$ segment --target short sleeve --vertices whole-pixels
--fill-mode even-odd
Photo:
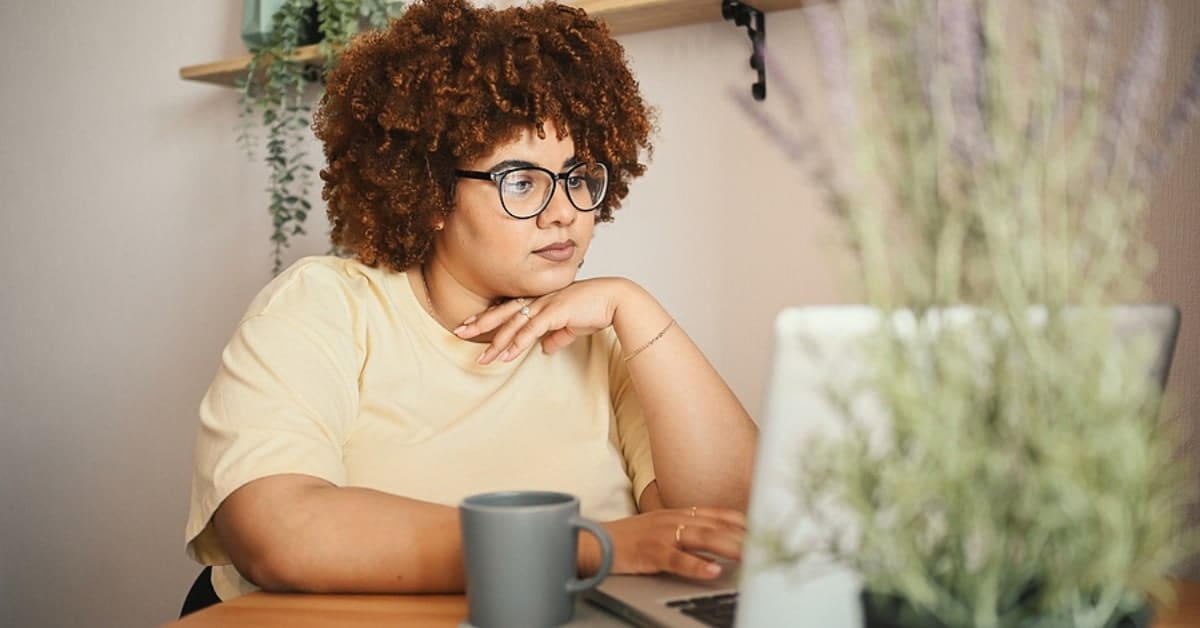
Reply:
[[[612,333],[611,350],[609,361],[609,373],[610,393],[616,419],[619,446],[631,480],[635,501],[639,500],[643,490],[656,479],[649,436],[645,423],[643,409],[628,370],[623,359],[620,345],[615,333]]]
[[[204,564],[224,564],[230,561],[212,529],[210,518],[224,499],[236,489],[253,480],[275,474],[294,473],[314,476],[340,486],[347,480],[341,453],[358,411],[357,379],[362,362],[356,313],[349,280],[334,267],[314,262],[295,266],[260,293],[223,352],[219,369],[201,404],[192,483],[192,497],[186,531],[189,555]]]

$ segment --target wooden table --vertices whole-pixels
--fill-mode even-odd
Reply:
[[[458,627],[466,617],[466,597],[459,595],[444,595],[440,596],[271,594],[258,592],[209,608],[168,625],[179,628],[285,626],[299,628],[322,626],[336,626],[349,628],[375,626],[436,627]],[[1177,581],[1177,605],[1172,609],[1162,609],[1154,626],[1158,628],[1200,628],[1200,582]],[[610,624],[619,621],[597,610],[584,608],[582,602],[576,616],[586,625]]]

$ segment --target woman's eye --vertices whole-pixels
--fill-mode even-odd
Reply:
[[[586,176],[573,175],[566,178],[566,183],[569,189],[581,189],[586,186],[587,182]]]
[[[522,195],[530,193],[534,187],[534,183],[528,176],[514,175],[509,175],[504,178],[502,182],[502,193],[508,195]]]

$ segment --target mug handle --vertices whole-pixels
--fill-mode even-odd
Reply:
[[[602,555],[602,562],[600,567],[594,575],[584,580],[576,579],[569,580],[566,584],[567,593],[578,593],[595,587],[609,575],[613,558],[613,547],[611,539],[603,527],[592,521],[577,516],[571,518],[569,523],[572,527],[586,531],[592,534],[601,545]]]

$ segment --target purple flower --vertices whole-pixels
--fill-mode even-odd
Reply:
[[[858,112],[851,85],[840,10],[834,3],[822,3],[806,8],[806,20],[813,38],[827,92],[830,111],[844,133],[857,126]]]
[[[1152,0],[1147,6],[1147,12],[1139,30],[1135,46],[1123,69],[1117,78],[1115,90],[1103,131],[1099,175],[1111,176],[1122,154],[1125,150],[1134,163],[1132,175],[1136,182],[1141,182],[1142,176],[1138,171],[1141,165],[1137,160],[1144,119],[1152,96],[1157,88],[1166,51],[1167,31],[1165,10],[1160,0]]]
[[[1188,128],[1200,112],[1200,44],[1194,53],[1190,70],[1183,89],[1175,101],[1165,122],[1159,143],[1160,147],[1151,158],[1149,170],[1151,174],[1158,174],[1163,170],[1166,160],[1172,156],[1177,149]]]
[[[943,40],[941,57],[950,87],[953,127],[952,150],[973,167],[991,160],[991,148],[984,119],[984,86],[983,65],[985,40],[975,0],[952,0],[941,4],[940,26]]]

